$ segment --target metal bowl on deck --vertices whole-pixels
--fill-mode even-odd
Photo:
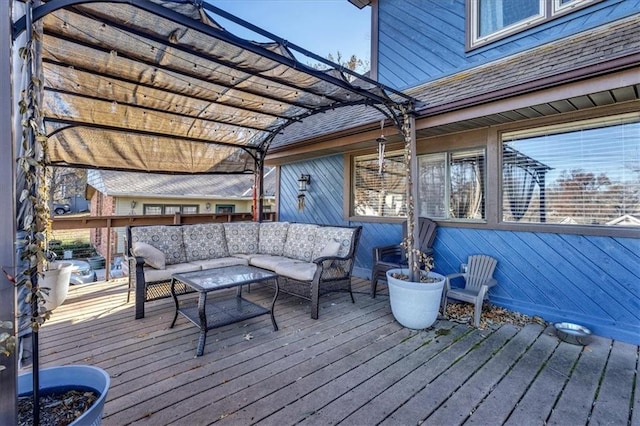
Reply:
[[[555,323],[554,326],[557,337],[566,342],[571,344],[584,346],[589,344],[591,341],[592,335],[589,329],[581,325],[565,322]]]

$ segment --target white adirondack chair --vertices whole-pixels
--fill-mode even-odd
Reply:
[[[493,277],[493,273],[497,264],[497,260],[487,255],[473,255],[468,257],[467,268],[466,272],[447,275],[443,297],[443,313],[446,313],[447,299],[449,298],[470,303],[475,304],[474,319],[475,328],[479,326],[483,302],[487,297],[488,289],[498,283]],[[450,280],[461,277],[463,278],[466,286],[459,288],[450,286]]]

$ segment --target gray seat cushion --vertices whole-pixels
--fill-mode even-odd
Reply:
[[[212,259],[202,260],[191,262],[191,263],[199,266],[203,269],[208,269],[224,267],[228,266],[241,265],[248,265],[247,261],[241,258],[233,256],[220,258]]]
[[[256,255],[251,257],[250,261],[250,265],[269,270],[275,271],[277,266],[281,263],[287,262],[291,262],[293,261],[289,258],[281,256],[265,255]]]
[[[170,280],[172,275],[178,273],[188,272],[195,271],[202,269],[199,265],[194,264],[190,263],[183,263],[181,264],[166,265],[166,269],[161,269],[161,270],[146,266],[144,268],[145,281],[147,282],[166,281]]]
[[[279,275],[291,278],[295,280],[311,282],[317,269],[317,265],[313,263],[292,261],[288,262],[284,262],[277,264],[275,272]]]

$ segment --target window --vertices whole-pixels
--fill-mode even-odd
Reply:
[[[387,155],[385,159],[383,172],[381,174],[377,155],[358,156],[354,160],[353,192],[354,196],[353,215],[358,216],[399,217],[405,216],[405,202],[406,192],[404,156],[402,152],[394,152]]]
[[[184,214],[197,214],[199,211],[199,206],[197,205],[184,205],[182,206],[181,206],[183,215]]]
[[[433,218],[463,220],[482,220],[485,216],[484,184],[485,180],[485,149],[469,149],[469,150],[423,155],[418,156],[418,175],[416,179],[418,198],[415,206],[418,215]],[[378,157],[374,155],[356,157],[354,161],[354,216],[402,217],[406,216],[406,185],[405,176],[406,170],[403,154],[397,152],[385,158],[383,174],[379,173]]]
[[[235,211],[235,205],[229,204],[218,204],[215,206],[215,210],[217,214],[225,214],[234,213]]]
[[[171,214],[180,213],[181,211],[181,206],[179,205],[165,205],[164,208],[164,214]]]
[[[199,211],[199,205],[181,205],[169,204],[165,205],[159,204],[144,204],[143,211],[145,215],[152,215],[173,214],[177,213],[188,214],[197,214]]]
[[[529,28],[533,26],[586,6],[598,0],[472,0],[468,0],[467,12],[468,16],[468,48],[474,48]]]
[[[543,17],[544,2],[540,2],[540,0],[478,0],[477,4],[478,10],[478,34],[479,38],[486,37],[492,34],[517,25],[522,25]]]
[[[433,218],[460,220],[483,220],[485,216],[485,149],[472,149],[461,151],[423,155],[418,157],[419,176],[418,181],[418,202],[416,207],[418,215]]]
[[[506,222],[531,223],[546,223],[570,225],[631,225],[640,226],[640,113],[619,116],[504,134],[502,154],[502,219]]]
[[[143,208],[143,214],[146,215],[159,215],[163,214],[163,210],[162,205],[149,205],[145,204]]]

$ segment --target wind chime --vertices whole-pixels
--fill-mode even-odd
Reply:
[[[381,125],[381,136],[376,139],[378,143],[378,161],[379,169],[378,174],[381,175],[384,173],[384,162],[386,142],[387,140],[384,135],[384,119],[382,119],[380,123]]]

